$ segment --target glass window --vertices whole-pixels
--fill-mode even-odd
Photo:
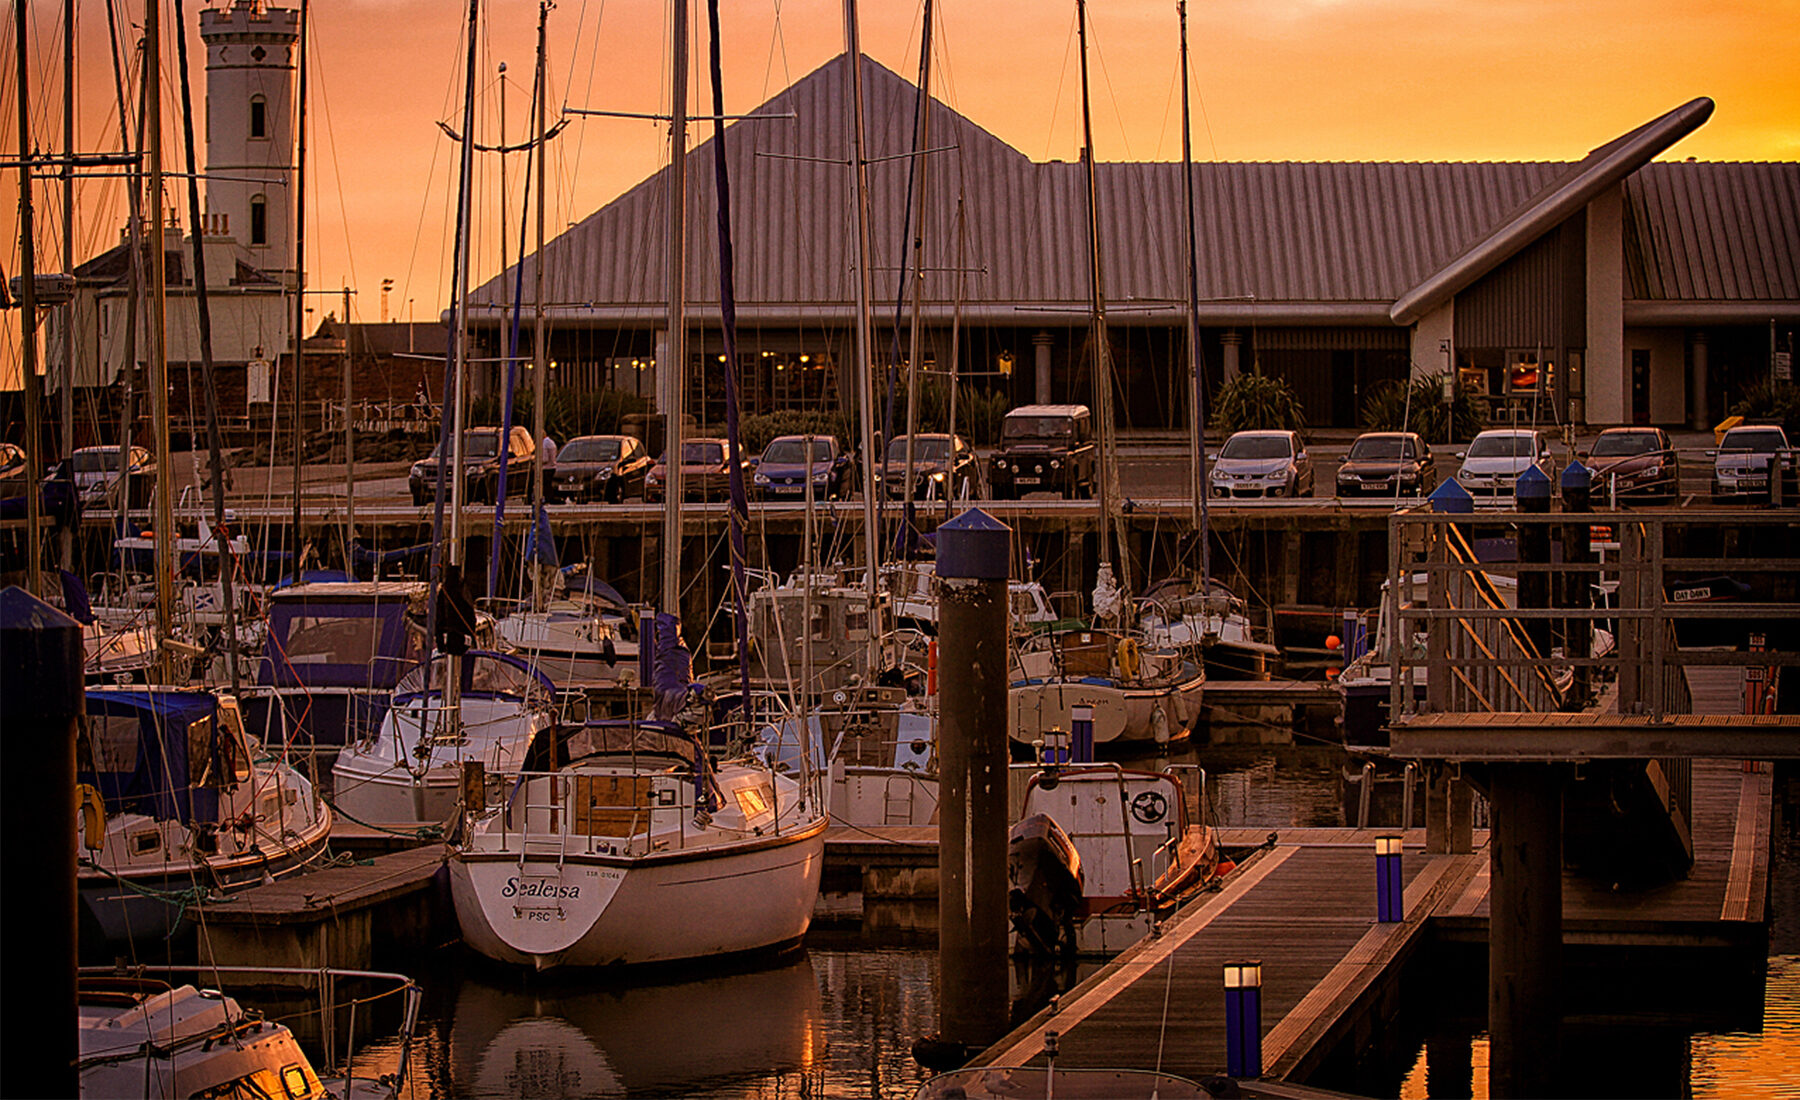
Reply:
[[[792,437],[773,441],[764,454],[762,462],[772,464],[802,464],[807,462],[806,442],[803,438]],[[835,457],[836,441],[830,437],[815,437],[812,441],[812,462],[829,461]]]
[[[1656,435],[1650,432],[1603,432],[1597,439],[1591,453],[1593,457],[1619,457],[1650,453],[1660,449]]]
[[[617,439],[578,439],[567,444],[558,454],[559,463],[580,463],[613,462],[619,460],[621,449],[621,441]]]
[[[683,464],[700,464],[707,465],[723,463],[725,459],[723,446],[717,443],[703,442],[683,442]]]
[[[250,245],[268,245],[267,206],[266,197],[259,195],[253,197],[250,201]]]
[[[915,461],[944,461],[949,455],[949,441],[947,436],[914,436],[913,451]],[[888,462],[905,462],[907,450],[907,437],[901,436],[890,443],[887,452]]]
[[[1002,423],[1002,441],[1046,440],[1059,442],[1072,438],[1075,434],[1075,423],[1072,418],[1061,416],[1030,417],[1008,415]]]
[[[1786,443],[1783,432],[1777,428],[1734,428],[1727,432],[1720,445],[1720,451],[1745,451],[1755,453],[1772,453],[1784,447]]]
[[[249,138],[267,138],[266,121],[266,102],[262,96],[253,96],[249,105]]]
[[[1362,437],[1355,441],[1347,458],[1354,461],[1370,461],[1408,459],[1417,458],[1417,448],[1411,439],[1394,436]]]
[[[1525,433],[1482,433],[1472,442],[1467,453],[1469,457],[1531,457],[1535,453],[1532,437]]]
[[[1290,457],[1293,453],[1291,437],[1285,434],[1265,435],[1252,435],[1240,433],[1229,438],[1220,453],[1222,459],[1266,459]]]

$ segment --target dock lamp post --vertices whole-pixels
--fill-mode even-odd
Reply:
[[[1381,923],[1394,923],[1404,920],[1405,913],[1402,859],[1403,837],[1395,835],[1377,837],[1375,841],[1377,900],[1377,920]]]
[[[1262,1061],[1260,1011],[1261,963],[1257,961],[1226,963],[1223,969],[1225,991],[1226,1021],[1227,1075],[1234,1078],[1256,1078],[1262,1076]]]

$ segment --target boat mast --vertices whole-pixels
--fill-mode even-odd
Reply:
[[[861,467],[865,529],[865,593],[868,628],[867,676],[873,677],[879,666],[881,639],[878,623],[877,565],[879,556],[879,535],[876,497],[873,392],[873,370],[869,313],[870,290],[867,168],[860,44],[855,0],[845,0],[843,9],[851,104],[850,133],[853,179],[851,218],[856,250],[855,259],[856,368],[861,432]],[[807,478],[810,485],[813,455],[809,448]]]
[[[1100,446],[1099,508],[1100,516],[1100,569],[1111,572],[1114,506],[1119,490],[1115,458],[1115,430],[1112,396],[1112,371],[1104,294],[1101,281],[1102,259],[1090,107],[1085,0],[1077,0],[1085,177],[1090,254],[1090,339],[1094,349],[1093,385],[1095,426]],[[1129,593],[1129,553],[1122,545],[1116,580],[1122,593]]]
[[[167,382],[166,307],[166,250],[164,242],[162,127],[160,104],[160,3],[145,5],[145,107],[149,154],[149,207],[154,221],[151,248],[151,284],[149,334],[150,389],[156,469],[155,489],[154,556],[156,575],[156,624],[159,649],[158,665],[163,683],[173,682],[173,651],[168,648],[172,625],[175,529],[173,519],[173,473],[170,468],[169,391]],[[126,481],[126,471],[121,469],[121,483]]]
[[[63,249],[63,271],[73,275],[76,265],[74,249],[75,153],[75,65],[73,40],[75,35],[75,0],[64,0],[63,11],[64,66],[63,77],[63,149],[68,159],[62,168],[63,196],[62,225]],[[74,451],[74,334],[75,301],[72,295],[62,307],[62,384],[60,396],[61,449],[64,460],[72,459]],[[63,569],[77,574],[74,525],[66,525],[60,535],[60,556]]]
[[[1200,592],[1204,595],[1210,575],[1210,555],[1204,422],[1206,413],[1205,390],[1199,346],[1197,250],[1189,94],[1189,59],[1186,11],[1186,0],[1178,0],[1182,97],[1182,136],[1185,228],[1187,237],[1187,354],[1192,386],[1190,438],[1193,509],[1193,521],[1199,546]]]
[[[30,64],[27,35],[29,16],[23,3],[15,1],[19,153],[22,163],[19,175],[21,261],[20,274],[22,395],[25,406],[26,431],[26,587],[35,597],[42,594],[39,547],[41,520],[41,383],[36,370],[37,357],[35,331],[36,313],[28,87]],[[121,469],[121,487],[125,479]]]
[[[667,364],[661,366],[668,403],[664,453],[666,503],[663,527],[662,604],[664,611],[681,619],[682,525],[682,435],[686,393],[687,338],[685,314],[687,253],[685,235],[687,124],[688,0],[674,0],[672,7],[671,108],[667,259],[669,284],[666,347]]]
[[[462,521],[464,481],[464,426],[466,402],[467,325],[472,177],[474,146],[474,119],[480,0],[470,0],[463,122],[460,156],[454,263],[452,355],[449,374],[455,388],[450,431],[450,501],[445,573],[439,584],[466,585],[462,572],[464,557]],[[461,653],[449,653],[443,690],[445,731],[452,737],[460,733],[460,705],[462,666]],[[440,442],[440,479],[444,471],[443,447]],[[464,592],[455,592],[455,603],[462,605]],[[509,446],[509,441],[501,438],[499,446]]]
[[[916,468],[915,446],[918,429],[918,383],[920,364],[921,321],[924,274],[925,199],[929,157],[926,153],[931,108],[930,89],[933,2],[926,0],[923,11],[918,109],[914,145],[916,187],[912,199],[917,221],[917,228],[912,241],[913,271],[907,381],[907,443],[906,447],[903,520],[909,542],[914,516],[914,499]],[[950,475],[954,472],[954,435],[952,431],[947,457],[945,487],[947,494],[954,489]]]
[[[537,207],[535,220],[533,346],[534,417],[533,424],[534,453],[532,486],[533,524],[544,503],[544,460],[541,444],[546,434],[547,355],[545,344],[544,279],[545,184],[546,134],[546,34],[549,0],[540,0],[534,97],[536,102],[534,154],[536,158]],[[534,563],[531,571],[533,611],[542,611],[545,597],[541,568]]]
[[[292,576],[296,582],[300,579],[303,555],[301,534],[304,439],[302,398],[305,276],[304,257],[304,213],[307,86],[307,41],[309,26],[309,0],[301,0],[299,22],[298,64],[299,68],[296,131],[297,146],[294,180],[294,280],[292,354],[293,364],[293,416],[294,448],[291,528]]]

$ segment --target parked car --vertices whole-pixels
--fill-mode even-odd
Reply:
[[[46,474],[45,482],[62,480],[66,473],[74,483],[81,506],[85,508],[118,507],[120,448],[114,444],[79,448]],[[145,447],[131,446],[128,450],[125,467],[126,506],[130,508],[148,508],[154,490],[156,466],[149,451]]]
[[[1465,451],[1456,452],[1462,462],[1456,478],[1478,506],[1512,508],[1516,503],[1516,484],[1519,476],[1528,468],[1535,465],[1555,484],[1557,472],[1547,437],[1542,431],[1531,429],[1489,429],[1478,434]]]
[[[1008,411],[1002,422],[999,448],[990,461],[990,487],[994,500],[1012,499],[1034,491],[1052,491],[1065,498],[1092,495],[1095,486],[1097,453],[1090,410],[1086,405],[1027,405]]]
[[[686,438],[682,444],[682,464],[683,496],[687,499],[722,499],[728,495],[730,470],[728,440],[721,438]],[[643,484],[643,496],[646,501],[662,501],[666,493],[666,455],[658,458],[648,471]],[[746,490],[751,486],[754,464],[750,458],[740,458],[743,467]]]
[[[805,496],[807,480],[810,476],[815,500],[849,499],[854,483],[854,462],[842,449],[836,437],[828,435],[812,435],[810,452],[806,435],[781,436],[770,442],[759,459],[752,479],[755,493],[759,498],[797,500]]]
[[[1299,434],[1290,430],[1252,430],[1233,433],[1214,458],[1209,473],[1209,490],[1212,497],[1240,499],[1282,496],[1295,497],[1312,495],[1315,475],[1311,459]]]
[[[1651,427],[1617,427],[1601,431],[1590,451],[1579,455],[1590,469],[1596,498],[1609,493],[1615,501],[1635,500],[1673,504],[1680,492],[1680,463],[1673,442],[1663,429]]]
[[[1706,453],[1715,459],[1711,481],[1711,497],[1714,502],[1750,499],[1766,499],[1770,486],[1770,468],[1790,448],[1784,429],[1778,425],[1739,425],[1728,430],[1720,440],[1718,448]],[[1795,482],[1800,475],[1791,464],[1786,464],[1782,487],[1784,499],[1792,500],[1800,488]]]
[[[1414,432],[1369,432],[1356,437],[1336,476],[1336,493],[1340,498],[1366,496],[1395,497],[1416,497],[1428,495],[1437,485],[1438,473],[1430,447]]]
[[[942,433],[920,434],[913,437],[914,499],[954,497],[977,478],[978,463],[974,452],[961,437]],[[906,476],[908,437],[902,434],[889,442],[884,460],[876,472],[888,499],[903,498]]]
[[[500,464],[499,427],[465,429],[463,439],[464,500],[493,502],[498,499]],[[536,445],[528,429],[516,425],[511,428],[507,458],[507,495],[514,500],[529,497]],[[442,443],[426,457],[414,463],[408,474],[409,488],[414,505],[420,506],[432,500],[435,494]]]
[[[652,459],[642,441],[631,435],[587,435],[570,440],[557,451],[554,463],[545,469],[550,498],[563,501],[599,500],[614,503],[642,494]]]

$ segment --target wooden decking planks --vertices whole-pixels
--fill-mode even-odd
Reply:
[[[203,903],[204,918],[209,921],[269,924],[314,922],[329,914],[376,905],[395,897],[425,888],[445,860],[446,848],[442,843],[386,854],[367,861],[298,875],[238,891],[221,900]]]
[[[1773,779],[1773,773],[1765,763],[1758,771],[1743,771],[1731,859],[1719,919],[1729,921],[1762,921],[1768,888]]]
[[[1313,1037],[1329,1032],[1342,1013],[1418,931],[1424,918],[1383,927],[1375,923],[1373,832],[1352,843],[1309,845],[1282,843],[1251,858],[1220,893],[1188,909],[1167,924],[1159,938],[1139,944],[1069,995],[1054,1015],[1040,1013],[977,1059],[977,1064],[1024,1065],[1040,1057],[1048,1030],[1059,1032],[1059,1065],[1156,1069],[1196,1078],[1221,1072],[1225,1064],[1222,968],[1229,961],[1261,960],[1263,1022],[1276,1022],[1266,1041],[1297,1060]],[[1486,858],[1481,855],[1424,858],[1415,847],[1403,862],[1408,905],[1445,904]]]

